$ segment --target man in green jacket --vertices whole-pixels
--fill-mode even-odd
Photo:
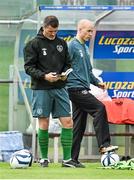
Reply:
[[[84,165],[80,163],[78,159],[79,155],[81,142],[83,137],[86,126],[87,116],[89,113],[93,118],[93,124],[95,131],[99,149],[100,153],[104,153],[109,151],[113,151],[119,148],[117,147],[119,146],[112,146],[110,143],[109,125],[108,124],[107,115],[105,107],[102,102],[101,102],[94,96],[90,93],[90,84],[92,84],[100,88],[105,89],[105,85],[98,80],[94,75],[92,72],[92,67],[90,62],[90,58],[89,49],[86,45],[85,42],[89,40],[92,36],[93,34],[94,26],[92,22],[86,19],[82,19],[78,24],[76,37],[70,42],[68,46],[72,64],[73,71],[70,74],[68,78],[68,83],[67,83],[69,95],[72,102],[73,118],[74,125],[73,130],[73,137],[72,156],[73,160],[78,164],[79,162],[79,166],[84,167]]]

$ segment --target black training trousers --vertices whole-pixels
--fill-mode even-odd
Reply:
[[[74,122],[73,129],[73,136],[72,155],[72,159],[77,160],[78,160],[80,149],[82,139],[85,131],[87,118],[88,112],[93,118],[93,124],[96,135],[97,140],[98,144],[98,147],[106,147],[110,145],[110,138],[109,127],[107,119],[107,115],[105,107],[105,105],[101,102],[87,90],[77,90],[77,88],[73,89],[70,89],[68,90],[70,99],[72,101],[73,121]]]

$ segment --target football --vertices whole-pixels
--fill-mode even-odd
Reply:
[[[117,154],[114,152],[108,152],[104,153],[101,157],[101,164],[104,166],[109,166],[115,164],[117,161],[118,163],[120,159],[119,158],[118,154]]]
[[[24,149],[17,151],[13,153],[10,159],[10,166],[12,169],[23,168],[27,168],[32,165],[32,158],[33,160],[32,154],[29,150],[25,149]]]

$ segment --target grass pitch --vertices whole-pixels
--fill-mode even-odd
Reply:
[[[82,179],[80,180],[85,179],[134,179],[134,171],[132,170],[122,170],[104,169],[100,169],[101,165],[100,163],[85,163],[86,167],[87,168],[65,168],[61,167],[61,165],[59,162],[58,164],[50,163],[48,168],[44,168],[40,167],[37,163],[35,163],[30,167],[26,169],[11,169],[9,163],[5,163],[1,162],[0,165],[0,179]]]

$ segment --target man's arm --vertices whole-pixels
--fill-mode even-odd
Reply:
[[[37,68],[37,64],[38,56],[37,47],[35,47],[35,41],[33,44],[33,41],[30,41],[25,47],[23,53],[24,51],[24,64],[25,72],[32,77],[36,78],[37,79],[44,79],[45,75],[45,72],[44,72]]]
[[[104,90],[106,89],[106,87],[104,83],[100,81],[98,81],[100,80],[96,78],[92,72],[91,73],[91,84],[92,84]]]
[[[66,41],[65,43],[65,62],[64,67],[62,72],[59,76],[61,80],[65,81],[67,78],[68,74],[72,71],[71,64],[71,60],[68,48]],[[66,72],[70,72],[68,73],[66,75]]]

